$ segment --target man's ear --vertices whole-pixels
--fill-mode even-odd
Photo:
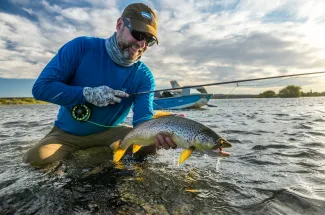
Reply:
[[[120,18],[118,18],[116,25],[116,29],[117,33],[119,33],[123,27],[123,20],[121,16]]]

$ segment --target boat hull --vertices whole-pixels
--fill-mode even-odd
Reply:
[[[176,109],[195,108],[199,108],[206,105],[210,99],[212,95],[213,94],[190,94],[192,95],[187,95],[181,96],[183,95],[178,96],[163,98],[155,98],[154,101],[154,110]]]

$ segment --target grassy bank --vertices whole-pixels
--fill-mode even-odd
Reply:
[[[26,97],[28,98],[24,97],[26,98],[0,98],[0,105],[9,105],[26,104],[48,104],[47,102],[36,100],[35,99],[31,97]]]

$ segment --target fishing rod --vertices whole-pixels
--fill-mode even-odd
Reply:
[[[196,88],[205,86],[209,86],[222,85],[236,83],[253,81],[271,79],[288,77],[301,76],[308,75],[325,73],[325,71],[322,71],[320,72],[302,73],[298,74],[284,75],[278,76],[274,76],[261,78],[245,79],[232,81],[220,82],[213,83],[207,84],[196,85],[192,85],[180,87],[170,88],[158,90],[147,91],[130,94],[131,96],[134,95],[138,95],[157,92],[163,91],[174,90],[176,90],[190,88]]]
[[[190,88],[196,88],[206,86],[222,85],[234,83],[237,83],[237,87],[238,87],[238,83],[243,82],[271,79],[288,77],[301,76],[308,75],[325,73],[325,71],[321,71],[323,72],[318,72],[304,73],[287,75],[275,76],[261,78],[247,79],[231,81],[212,83],[209,84],[195,85],[186,86],[182,87],[170,88],[158,90],[147,91],[130,94],[130,96],[150,93],[164,91],[170,90],[174,90]],[[98,124],[94,122],[89,121],[91,115],[91,111],[89,107],[85,104],[81,105],[81,104],[73,107],[71,111],[72,118],[78,121],[84,121],[92,123],[99,126],[108,127],[116,127],[114,126],[107,126]]]

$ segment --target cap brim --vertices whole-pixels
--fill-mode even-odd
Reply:
[[[151,26],[146,23],[139,20],[134,19],[130,19],[130,22],[133,29],[137,31],[148,33],[152,35],[156,38],[157,42],[158,45],[158,39],[157,32],[154,27]]]

